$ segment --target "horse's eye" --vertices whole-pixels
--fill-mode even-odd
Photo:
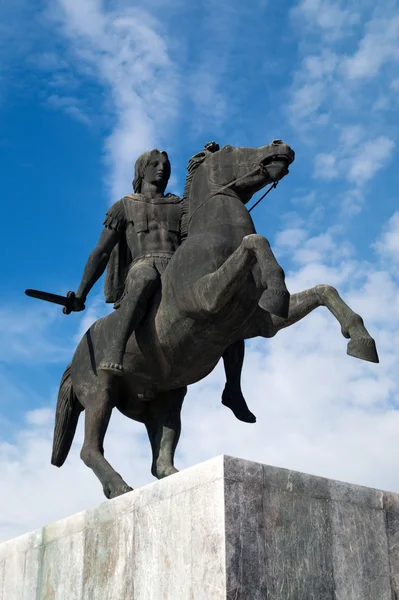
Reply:
[[[230,145],[225,145],[223,148],[224,151],[228,152],[233,150],[233,147]]]

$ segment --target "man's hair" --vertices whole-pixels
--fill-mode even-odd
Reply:
[[[170,175],[170,164],[168,156],[166,152],[154,149],[144,153],[140,155],[135,164],[135,176],[133,182],[133,189],[136,194],[141,193],[142,182],[144,178],[145,171],[154,153],[164,154],[168,160],[169,166],[168,180]]]

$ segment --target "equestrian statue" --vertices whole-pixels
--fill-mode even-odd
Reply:
[[[244,340],[259,336],[271,338],[281,330],[297,322],[319,306],[326,306],[340,323],[342,333],[349,341],[347,351],[350,356],[378,363],[376,346],[359,316],[348,307],[333,287],[322,284],[291,296],[286,288],[284,272],[276,259],[266,238],[257,233],[246,205],[254,194],[269,184],[274,185],[285,176],[295,157],[293,150],[280,139],[258,148],[219,146],[213,141],[190,159],[183,198],[165,193],[171,169],[166,151],[152,150],[139,157],[135,165],[134,192],[118,201],[108,210],[99,242],[89,257],[77,292],[64,297],[28,289],[28,295],[62,304],[66,314],[83,310],[91,288],[106,269],[105,300],[114,304],[113,312],[95,322],[83,336],[61,380],[56,412],[52,464],[61,467],[70,450],[80,414],[85,411],[85,432],[81,458],[100,480],[107,498],[113,498],[132,489],[113,468],[104,456],[103,442],[113,409],[145,425],[152,448],[152,474],[159,479],[175,473],[174,456],[181,429],[181,408],[188,386],[206,377],[223,357],[226,379],[222,400],[241,421],[253,423],[256,419],[249,409],[242,393],[240,380],[244,354]]]

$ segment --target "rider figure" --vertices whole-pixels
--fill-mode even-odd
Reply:
[[[164,194],[170,176],[171,168],[167,153],[155,149],[140,155],[135,165],[135,177],[133,183],[134,194],[128,195],[115,203],[107,212],[103,230],[97,246],[89,256],[76,297],[76,310],[82,310],[90,290],[108,266],[105,287],[106,302],[113,302],[117,312],[112,338],[106,350],[106,355],[97,368],[115,375],[123,375],[123,358],[127,341],[145,315],[150,301],[161,282],[161,276],[180,243],[181,199],[173,194]],[[249,410],[241,391],[240,378],[244,354],[244,342],[240,341],[228,348],[223,356],[226,374],[226,383],[222,403],[231,408],[237,418],[247,422],[255,422],[256,418]],[[216,151],[215,142],[205,147],[210,151]]]

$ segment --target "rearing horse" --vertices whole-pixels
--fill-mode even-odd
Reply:
[[[278,139],[261,148],[237,148],[226,146],[214,153],[204,151],[194,157],[190,163],[184,197],[183,233],[186,238],[172,258],[162,278],[162,287],[154,298],[145,319],[128,341],[124,362],[124,375],[118,378],[96,369],[113,332],[107,316],[95,322],[85,334],[62,378],[57,404],[52,463],[60,467],[68,455],[80,413],[85,409],[85,434],[81,457],[101,481],[106,497],[111,498],[132,490],[104,457],[103,442],[113,408],[146,426],[153,452],[152,475],[161,478],[176,472],[173,462],[181,428],[180,413],[187,386],[202,379],[212,371],[227,348],[236,341],[260,336],[271,338],[281,329],[294,324],[319,306],[326,306],[340,323],[342,334],[349,339],[348,355],[378,363],[376,347],[359,316],[350,309],[331,286],[320,285],[289,297],[280,269],[266,239],[256,233],[253,222],[245,205],[256,191],[285,176],[295,156],[291,148]]]

